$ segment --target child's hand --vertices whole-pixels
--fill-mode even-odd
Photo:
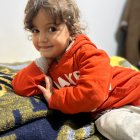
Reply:
[[[52,81],[50,77],[46,76],[45,78],[46,88],[42,87],[44,86],[38,85],[38,87],[42,92],[47,102],[49,102],[50,99],[52,94]]]

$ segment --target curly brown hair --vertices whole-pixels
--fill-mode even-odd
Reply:
[[[56,24],[58,20],[61,22],[65,22],[68,28],[71,35],[81,34],[84,29],[80,24],[80,13],[77,4],[76,5],[75,0],[29,0],[26,6],[25,11],[24,26],[25,30],[26,30],[30,31],[33,27],[32,23],[33,19],[37,14],[40,9],[40,8],[44,8],[51,16],[55,24]]]

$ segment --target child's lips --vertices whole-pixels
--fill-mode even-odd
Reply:
[[[41,46],[40,49],[47,49],[52,48],[52,46]]]

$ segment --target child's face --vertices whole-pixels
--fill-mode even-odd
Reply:
[[[33,21],[32,38],[33,43],[35,47],[40,53],[43,56],[47,58],[55,58],[60,56],[64,53],[67,46],[70,35],[67,27],[65,23],[62,23],[56,26],[50,15],[42,8],[41,8],[38,13],[36,17],[34,17]]]

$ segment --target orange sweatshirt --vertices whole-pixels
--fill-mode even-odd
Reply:
[[[51,77],[54,83],[53,92],[52,96],[49,102],[49,106],[50,108],[62,111],[64,113],[72,114],[82,112],[93,112],[102,111],[107,109],[120,107],[127,104],[140,105],[140,73],[130,69],[121,67],[112,67],[110,64],[110,60],[107,54],[103,50],[97,49],[95,45],[84,35],[82,34],[77,36],[75,42],[71,48],[63,55],[59,62],[54,61],[51,65],[49,69],[49,73],[48,73]],[[41,93],[37,86],[39,84],[43,84],[45,75],[36,65],[34,61],[30,65],[18,72],[12,82],[13,87],[16,93],[23,96],[29,96],[38,94],[42,94]]]

